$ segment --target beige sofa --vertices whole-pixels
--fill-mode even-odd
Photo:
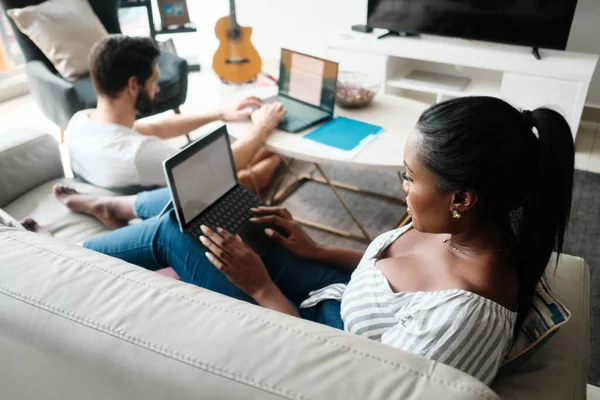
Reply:
[[[421,357],[323,326],[240,302],[85,249],[75,244],[105,229],[91,218],[71,213],[54,200],[50,190],[53,183],[65,181],[56,141],[52,137],[35,131],[22,130],[0,134],[0,207],[16,217],[33,216],[58,236],[53,238],[0,226],[0,399],[263,399],[542,399],[546,400],[585,399],[589,341],[588,268],[582,259],[565,255],[556,273],[548,272],[552,288],[573,313],[571,321],[522,367],[518,373],[496,380],[491,389],[459,371]],[[84,190],[95,191],[99,189],[79,184]]]

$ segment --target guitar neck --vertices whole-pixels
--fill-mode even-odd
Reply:
[[[230,6],[230,25],[229,27],[230,31],[236,31],[236,33],[239,29],[239,26],[237,22],[236,15],[235,0],[229,0]]]

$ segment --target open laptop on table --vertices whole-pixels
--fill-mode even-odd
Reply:
[[[264,100],[266,102],[280,101],[287,111],[279,126],[280,129],[293,133],[301,131],[320,122],[331,119],[333,115],[338,71],[338,63],[296,52],[286,49],[281,50],[280,73],[278,87],[278,95]]]
[[[218,227],[225,229],[233,234],[237,234],[260,255],[268,246],[270,241],[264,233],[265,225],[258,225],[249,221],[253,216],[250,209],[262,205],[260,198],[239,183],[226,127],[222,126],[213,132],[189,145],[174,156],[164,161],[163,165],[172,199],[172,204],[181,230],[199,242],[199,237],[202,233],[200,226],[205,225],[214,230]]]

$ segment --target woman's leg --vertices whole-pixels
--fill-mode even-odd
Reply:
[[[108,196],[84,194],[80,193],[74,189],[61,185],[54,185],[53,190],[55,197],[73,211],[87,214],[95,217],[106,226],[111,229],[115,229],[127,225],[128,221],[137,217],[142,219],[146,219],[159,214],[164,207],[171,198],[169,190],[165,188],[139,193],[138,195],[126,196]]]
[[[253,300],[228,280],[226,276],[213,266],[205,256],[206,248],[186,234],[180,232],[174,211],[172,210],[159,218],[151,218],[141,223],[128,226],[91,239],[84,243],[84,247],[112,256],[151,270],[156,270],[170,265],[183,281],[242,300],[254,303]],[[274,245],[263,255],[263,260],[272,280],[292,303],[298,305],[307,297],[309,292],[331,284],[349,281],[350,274],[321,264],[298,259],[279,246]]]
[[[158,215],[171,200],[171,194],[168,188],[161,188],[153,190],[141,192],[137,194],[134,204],[134,212],[137,217],[144,220]]]
[[[196,241],[186,234],[180,232],[173,209],[159,218],[153,218],[92,238],[84,243],[84,247],[117,258],[153,271],[170,266],[176,271],[182,281],[200,286],[207,289],[244,301],[253,302],[251,298],[244,293],[232,283],[216,268],[209,262],[205,255],[206,250]]]
[[[304,319],[319,323],[338,329],[343,330],[344,326],[341,314],[341,305],[340,301],[334,300],[324,300],[312,307],[299,309],[299,313],[302,319]]]
[[[296,257],[280,246],[273,244],[269,250],[261,257],[273,281],[290,301],[297,306],[308,297],[309,292],[316,290],[335,283],[345,283],[349,282],[351,274],[333,267],[311,261],[301,259]]]

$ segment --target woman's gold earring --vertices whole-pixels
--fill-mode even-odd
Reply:
[[[454,219],[458,219],[462,218],[462,214],[460,213],[456,207],[452,209],[452,218]]]

